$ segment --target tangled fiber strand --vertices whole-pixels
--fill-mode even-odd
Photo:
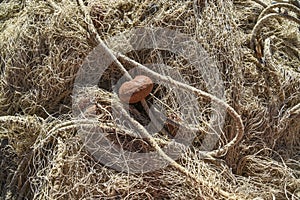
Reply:
[[[55,11],[48,3],[44,2],[27,1],[19,12],[15,14],[13,21],[8,20],[4,22],[0,37],[1,49],[1,66],[2,70],[1,77],[1,111],[2,115],[19,113],[34,114],[44,117],[50,114],[66,113],[70,104],[70,95],[72,91],[72,85],[77,71],[80,66],[81,61],[90,49],[87,33],[80,25],[83,19],[78,18],[79,12],[75,4],[68,4],[59,11]]]
[[[251,33],[261,14],[270,5],[271,1],[158,1],[101,1],[95,0],[83,1],[97,31],[93,32],[89,27],[90,22],[75,1],[12,1],[0,2],[0,28],[1,106],[0,152],[1,164],[0,199],[82,199],[86,198],[109,199],[224,199],[224,195],[246,199],[296,199],[300,197],[299,168],[299,104],[300,100],[299,57],[298,51],[299,39],[298,27],[290,20],[271,20],[272,24],[267,22],[258,31],[262,39],[256,43],[261,47],[262,58],[267,63],[260,63],[250,47]],[[124,127],[114,126],[111,114],[112,101],[116,97],[109,91],[98,89],[99,94],[91,104],[96,107],[97,122],[83,115],[83,119],[75,120],[69,115],[60,115],[70,110],[72,86],[78,68],[89,51],[100,42],[95,37],[96,32],[102,40],[139,26],[153,26],[166,27],[183,32],[198,40],[215,61],[225,83],[226,102],[235,109],[242,119],[245,127],[244,137],[222,157],[213,159],[200,156],[196,143],[190,148],[184,148],[181,157],[175,161],[183,167],[182,171],[173,166],[139,175],[118,172],[97,162],[83,147],[83,141],[77,134],[77,128],[81,127],[85,130],[96,125],[113,134],[112,141],[123,134],[128,135],[135,134]],[[165,61],[168,65],[182,73],[180,78],[173,77],[166,69],[152,70],[165,76],[170,76],[177,81],[187,78],[189,86],[207,92],[200,74],[195,72],[182,58],[169,56]],[[159,85],[147,101],[154,99],[174,113],[179,113],[173,93]],[[137,57],[126,55],[126,59],[133,59],[144,65],[168,56],[161,52],[153,51],[149,55],[146,51],[132,52]],[[227,117],[219,147],[230,142],[236,135],[234,119]],[[210,114],[209,105],[203,98],[199,98],[202,116],[197,116],[200,122],[199,126],[207,126]],[[197,186],[181,172],[186,170],[203,183]],[[155,141],[160,147],[169,141],[165,138],[153,135]],[[144,108],[137,108],[138,116],[142,116]],[[121,64],[128,72],[130,68],[120,59]],[[130,142],[142,142],[136,139]],[[24,115],[13,116],[17,113]]]
[[[239,171],[238,173],[243,172],[245,176],[249,176],[253,180],[263,187],[269,190],[269,194],[266,194],[266,197],[269,196],[284,198],[288,196],[295,198],[297,198],[296,194],[289,192],[292,191],[296,192],[299,184],[299,180],[294,174],[292,169],[288,168],[284,161],[278,162],[269,158],[257,155],[249,155],[240,160]]]
[[[120,58],[127,61],[127,62],[131,62],[131,64],[138,66],[143,70],[151,77],[155,77],[162,81],[176,86],[177,87],[187,90],[192,93],[196,93],[197,95],[202,96],[209,99],[210,100],[215,101],[225,107],[229,115],[233,118],[236,123],[236,135],[233,140],[226,144],[224,148],[222,149],[217,150],[214,152],[208,153],[209,155],[214,156],[219,156],[226,152],[227,150],[233,146],[242,139],[244,131],[243,123],[242,122],[240,117],[233,108],[221,100],[216,98],[216,97],[207,93],[192,87],[176,81],[171,79],[171,78],[161,76],[161,75],[150,70],[144,66],[134,61],[129,59],[122,55],[119,55]]]
[[[297,7],[291,4],[285,3],[278,3],[271,5],[264,9],[259,16],[258,19],[259,20],[268,13],[271,12],[276,12],[272,9],[279,8],[287,8],[291,11],[292,11],[297,15],[295,16],[299,16],[300,12],[300,9]],[[298,20],[293,20],[296,21]]]
[[[290,93],[290,89],[286,90],[285,87],[291,88],[299,88],[299,83],[293,81],[293,79],[297,77],[300,74],[294,72],[297,71],[297,66],[299,62],[297,58],[300,52],[292,46],[297,46],[295,47],[299,46],[299,39],[297,42],[297,35],[291,34],[295,28],[295,26],[291,28],[291,33],[284,33],[288,36],[285,36],[281,33],[265,39],[264,51],[264,55],[266,59],[266,63],[265,66],[271,69],[271,70],[275,76],[273,76],[276,81],[277,78],[277,84],[282,86],[276,89],[275,87],[275,91],[280,91],[276,101],[277,107],[278,110],[282,110],[286,105],[290,105],[289,99],[294,97],[296,95],[293,89]],[[297,18],[299,15],[299,8],[291,4],[283,3],[276,3],[265,8],[261,13],[258,18],[257,24],[255,26],[252,31],[252,43],[258,32],[261,29],[265,21],[266,21],[274,16],[276,19],[280,15],[295,22],[299,24],[299,19]],[[275,139],[273,144],[280,140],[283,133],[291,140],[290,141],[288,146],[292,148],[296,147],[292,141],[297,141],[297,125],[294,130],[285,131],[283,132],[281,128],[276,128],[281,126],[282,122],[286,120],[287,111],[281,119],[280,121],[274,121],[276,124],[274,136]],[[274,12],[274,8],[286,8],[292,11],[296,14],[296,17],[290,15],[284,14],[271,14],[265,15],[269,12]],[[287,60],[283,59],[283,56],[278,56],[278,53],[284,55],[290,59]],[[271,41],[275,42],[279,40],[275,46],[271,47]],[[292,103],[292,106],[298,103],[297,101]],[[288,80],[290,80],[289,84],[286,84]],[[287,76],[286,73],[291,74]]]
[[[5,173],[1,174],[2,179],[1,190],[1,197],[13,197],[17,190],[20,196],[28,196],[28,191],[29,183],[27,179],[27,175],[31,173],[30,164],[32,157],[31,147],[34,143],[39,134],[44,134],[42,125],[43,127],[44,120],[38,117],[24,116],[1,116],[0,119],[1,129],[0,136],[1,142],[6,141],[1,148],[1,153],[4,158],[1,163],[1,168]],[[13,158],[6,156],[13,155]]]
[[[274,23],[263,23],[267,25],[260,30],[262,40],[258,43],[265,58],[265,64],[255,62],[251,51],[245,54],[244,62],[245,70],[245,91],[255,98],[248,101],[245,108],[244,115],[247,119],[245,122],[245,138],[241,144],[244,154],[249,155],[256,160],[256,152],[260,151],[260,158],[267,159],[280,163],[289,162],[294,162],[299,159],[295,152],[299,151],[299,145],[297,141],[299,140],[299,129],[297,124],[284,126],[282,123],[289,114],[288,110],[297,105],[299,97],[297,90],[300,82],[296,80],[299,74],[295,66],[299,65],[298,53],[289,50],[296,47],[299,43],[298,27],[293,23],[286,20],[284,24],[279,20]],[[278,190],[270,193],[265,193],[269,198],[273,197],[284,198],[298,198],[297,191],[294,187],[287,188],[289,181],[280,176],[276,180],[279,184]],[[249,18],[257,20],[264,15],[261,10],[257,12],[242,13],[243,18]],[[257,163],[251,165],[254,169],[262,173],[256,176],[263,177],[263,173],[269,173],[276,168],[271,165],[268,170],[264,170],[260,171]],[[280,172],[284,173],[289,170],[293,170],[296,175],[295,165],[287,166],[277,168]],[[244,33],[251,38],[252,36],[248,29],[244,29]],[[295,122],[292,118],[286,121],[287,124]],[[237,174],[243,174],[244,172],[238,168]],[[270,90],[263,95],[261,92],[267,89]],[[280,5],[275,4],[273,6],[264,6],[274,8]],[[278,159],[278,153],[282,156],[283,160]],[[259,184],[260,180],[256,179],[255,184]],[[254,10],[250,2],[250,10]],[[295,185],[299,185],[299,183],[292,181]],[[265,10],[271,11],[272,9],[265,8]],[[263,183],[259,185],[267,185],[269,184]],[[266,88],[260,86],[267,85]],[[267,150],[272,148],[274,151]],[[247,160],[250,157],[246,156]],[[289,6],[283,5],[287,7],[293,7]],[[242,27],[249,27],[242,25]],[[265,45],[261,44],[263,41]],[[256,28],[260,25],[256,25]]]
[[[142,130],[143,134],[148,138],[150,138],[150,142],[164,159],[170,160],[171,165],[172,165],[179,170],[185,174],[192,178],[197,182],[199,182],[199,179],[196,178],[191,174],[184,168],[178,164],[173,160],[168,157],[160,148],[148,133],[144,130],[141,129],[143,129],[140,124],[137,123],[132,121],[136,128],[139,127],[141,127],[138,129]],[[96,34],[96,37],[100,44],[100,45],[104,46],[101,48],[107,49],[106,51],[109,51],[105,46],[99,37],[97,33],[95,33],[95,29],[93,28],[91,29],[94,34]],[[222,195],[223,195],[228,198],[230,195],[222,190],[220,189],[218,189]],[[86,13],[83,2],[82,1],[78,1],[80,2],[80,5],[85,13]],[[127,116],[127,120],[131,121],[131,117]],[[91,24],[91,19],[90,21],[88,17],[87,19],[89,23],[90,22]],[[122,66],[119,65],[121,64],[117,62],[117,63],[123,70]],[[242,132],[242,128],[240,126],[239,128],[241,128],[241,132]],[[238,133],[239,133],[240,130],[238,128]],[[239,139],[241,135],[238,134],[239,137]],[[89,25],[92,26],[92,24]],[[227,110],[229,108],[228,106]],[[113,57],[112,54],[111,56]],[[235,142],[236,138],[234,141]],[[201,180],[200,183],[202,182]]]
[[[283,15],[275,13],[271,13],[273,14],[269,14],[265,16],[260,19],[259,20],[253,29],[252,33],[252,37],[251,42],[254,49],[254,41],[257,36],[258,36],[259,32],[260,28],[261,29],[265,22],[273,18],[277,19],[278,18],[283,18],[296,22],[298,24],[300,24],[300,20],[292,16],[287,15]]]
[[[142,69],[147,71],[146,72],[153,76],[158,76],[159,80],[174,84],[178,87],[182,87],[183,89],[190,90],[190,92],[194,92],[199,94],[197,95],[203,96],[224,105],[224,106],[228,112],[233,118],[236,123],[236,135],[232,141],[228,144],[226,146],[223,150],[218,150],[217,152],[219,153],[212,153],[212,155],[220,155],[228,150],[226,148],[229,148],[239,141],[240,141],[243,136],[243,124],[238,114],[231,107],[221,100],[219,100],[215,97],[206,93],[191,87],[187,85],[181,84],[171,79],[169,79],[152,72],[142,65],[129,59],[122,55],[118,55],[124,60],[129,61],[133,64],[138,66]],[[91,28],[92,32],[97,35],[96,36],[100,44],[102,44],[103,48],[110,52],[110,50],[105,47],[105,46],[100,38],[97,33],[94,32],[97,31],[93,28]],[[129,78],[128,72],[122,67],[121,63],[117,62],[118,66],[119,67],[120,67],[122,72],[125,73]],[[83,10],[84,9],[85,10],[84,6],[82,1],[80,0],[80,4]],[[143,105],[147,105],[144,101]],[[90,26],[94,27],[93,26],[92,23]],[[90,22],[91,24],[91,20],[89,20]],[[110,56],[114,57],[113,55]]]
[[[227,1],[208,1],[202,11],[201,17],[196,25],[196,34],[199,38],[199,42],[210,45],[204,47],[210,54],[211,57],[215,60],[219,70],[222,74],[222,78],[224,81],[226,102],[239,114],[241,114],[242,108],[242,101],[244,91],[243,84],[243,70],[241,60],[241,42],[244,37],[238,29],[238,24],[236,21],[235,10],[233,6],[233,2]],[[235,163],[234,159],[239,156],[235,153],[240,151],[237,144],[226,153],[226,159],[229,165],[234,168],[235,167]],[[224,133],[229,140],[235,137],[233,134],[235,131],[232,125],[235,121],[230,119],[225,122]],[[215,41],[217,42],[210,42]]]

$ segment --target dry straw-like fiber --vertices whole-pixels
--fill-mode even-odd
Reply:
[[[300,165],[299,160],[300,142],[300,94],[299,9],[297,1],[273,2],[266,0],[169,1],[157,0],[153,1],[121,0],[116,1],[102,0],[49,0],[43,1],[5,0],[0,3],[0,167],[0,199],[228,199],[300,199]],[[117,52],[105,43],[109,38],[138,27],[161,27],[182,32],[199,42],[207,52],[210,59],[214,60],[223,80],[225,98],[221,98],[206,88],[204,80],[199,72],[181,56],[158,49],[136,51],[125,54]],[[79,130],[91,130],[96,127],[100,128],[114,144],[133,150],[158,152],[162,158],[170,163],[167,167],[155,171],[139,174],[119,172],[98,162],[84,146]],[[101,47],[115,62],[110,65],[99,82],[98,87],[86,87],[81,92],[89,98],[84,101],[72,101],[73,86],[77,73],[89,52],[96,46]],[[156,80],[152,94],[139,105],[129,107],[130,115],[109,85],[116,74],[123,74],[128,81],[133,78],[132,69],[138,67],[143,74]],[[180,157],[174,160],[161,149],[170,142],[170,126],[174,129],[180,125],[196,135],[190,147],[177,145],[183,149]],[[205,152],[200,149],[206,135],[219,129],[209,123],[213,113],[222,114],[210,106],[214,103],[226,109],[226,115],[219,140],[212,151]],[[150,114],[156,117],[156,124],[160,122],[159,111],[148,108],[154,101],[171,116],[178,116],[167,120],[171,123],[156,134],[151,134],[142,126],[148,123]],[[184,113],[176,98],[176,94],[165,85],[175,86],[187,97],[192,94],[199,105],[199,112]],[[131,126],[116,122],[114,112],[116,108]],[[162,62],[171,68],[151,68],[146,64]],[[72,109],[77,108],[81,118],[73,118]],[[85,111],[85,104],[93,106]],[[91,111],[90,116],[82,114]],[[141,133],[145,138],[138,138]]]

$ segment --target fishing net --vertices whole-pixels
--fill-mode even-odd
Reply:
[[[220,0],[171,1],[103,0],[47,0],[43,1],[5,0],[0,2],[0,143],[1,170],[0,175],[0,199],[231,199],[300,199],[300,165],[299,161],[300,141],[300,58],[299,46],[300,8],[299,1],[237,0],[230,1]],[[153,89],[150,95],[136,104],[125,105],[118,97],[118,90],[123,81],[129,81],[137,75],[148,75],[153,81]]]

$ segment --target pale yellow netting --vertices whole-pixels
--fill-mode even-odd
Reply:
[[[153,1],[121,0],[117,1],[101,0],[76,1],[64,0],[31,1],[21,0],[4,1],[0,2],[0,125],[0,199],[219,199],[273,199],[300,199],[300,165],[299,160],[300,142],[300,102],[299,1],[275,2],[264,0],[237,0]],[[147,152],[162,149],[170,140],[170,136],[161,131],[144,140],[135,137],[135,129],[131,127],[150,122],[142,105],[131,109],[131,116],[124,121],[134,120],[131,126],[122,123],[117,128],[113,108],[119,108],[120,103],[113,91],[110,80],[117,80],[125,70],[134,73],[131,69],[140,64],[146,65],[163,61],[170,68],[148,67],[151,71],[144,72],[158,81],[149,102],[155,103],[170,116],[181,117],[188,131],[196,130],[196,136],[190,148],[182,147],[181,156],[165,168],[140,174],[130,174],[114,170],[99,163],[84,146],[77,129],[91,130],[96,122],[81,114],[87,106],[93,105],[97,109],[88,114],[97,116],[97,125],[107,134],[110,141],[128,150]],[[78,71],[90,51],[102,42],[138,27],[159,27],[179,31],[199,42],[221,74],[222,85],[216,84],[209,88],[201,74],[182,56],[159,49],[133,51],[119,56],[120,64],[112,63],[99,81],[99,88],[89,87],[79,91],[86,99],[78,99],[72,102],[73,86]],[[208,130],[221,131],[221,135],[210,154],[203,157],[200,149]],[[186,113],[179,101],[179,93],[191,101],[198,101],[199,111]],[[224,115],[228,112],[220,129],[209,123],[212,116]],[[224,86],[224,98],[210,90]],[[227,109],[223,113],[211,106],[213,101]],[[165,84],[177,85],[183,83],[178,91],[170,90]],[[233,139],[239,134],[243,136],[238,144]],[[82,118],[74,119],[74,108]],[[121,45],[111,42],[111,51],[117,51],[113,45]],[[176,81],[168,80],[169,75]],[[170,131],[170,126],[166,126],[165,130]],[[171,157],[162,156],[165,160]]]

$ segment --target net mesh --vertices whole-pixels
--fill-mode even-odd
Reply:
[[[72,1],[68,0],[29,1],[25,0],[5,0],[0,2],[0,102],[0,158],[0,199],[7,199],[219,199],[287,199],[300,199],[300,165],[299,160],[300,142],[300,102],[299,1],[293,1],[245,0],[148,1],[126,0],[111,1],[105,0]],[[95,86],[78,87],[76,95],[80,97],[72,101],[78,73],[87,56],[103,40],[108,44],[109,50],[124,53],[118,57],[120,63],[130,75],[147,74],[154,80],[154,90],[146,99],[148,105],[155,105],[165,116],[154,110],[159,120],[168,120],[162,127],[152,124],[144,104],[129,106],[129,112],[122,111],[122,105],[115,93],[124,73],[117,62],[111,62]],[[206,82],[213,74],[211,70],[205,76],[187,58],[192,57],[195,49],[191,49],[188,55],[181,55],[159,48],[132,50],[121,36],[134,28],[159,27],[183,33],[199,43],[206,53],[201,61],[215,66],[219,73],[221,82]],[[156,152],[161,149],[166,150],[173,138],[179,141],[169,150],[179,156],[161,155],[153,157],[166,163],[165,167],[136,174],[116,170],[112,167],[106,166],[97,159],[98,151],[121,157],[115,165],[123,168],[131,165],[125,153],[111,151],[121,148],[133,153]],[[79,132],[90,132],[96,128],[103,133],[112,146],[93,146]],[[193,138],[189,146],[179,145],[187,141],[176,137],[179,123],[183,126],[184,138]],[[214,144],[205,139],[217,136],[219,140]],[[234,138],[240,134],[244,135],[237,142]],[[243,123],[244,130],[239,129],[240,119]],[[134,161],[140,166],[146,162],[141,158],[141,163]],[[218,94],[221,85],[225,90]],[[111,38],[121,39],[114,42]],[[202,150],[210,148],[207,153]],[[101,140],[98,135],[95,141]],[[145,65],[148,71],[141,67]]]

